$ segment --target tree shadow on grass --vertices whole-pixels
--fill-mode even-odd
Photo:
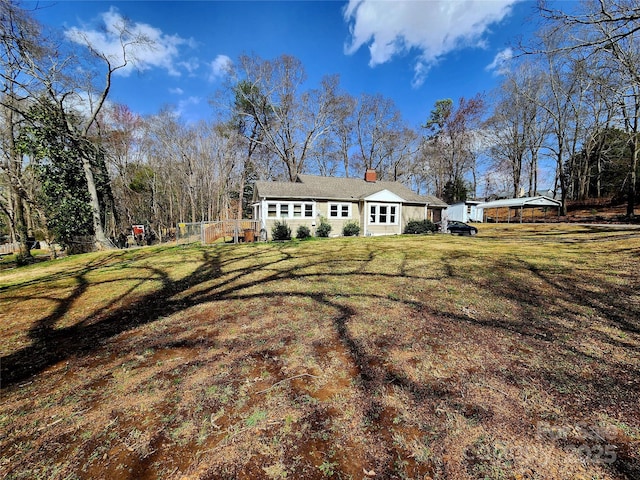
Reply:
[[[400,251],[396,273],[382,273],[366,267],[376,259],[375,251],[368,249],[340,269],[330,269],[333,263],[343,258],[339,247],[329,256],[320,256],[310,248],[295,257],[284,246],[246,268],[239,260],[258,256],[258,250],[248,250],[245,257],[233,256],[225,260],[214,250],[202,250],[202,263],[192,274],[180,280],[172,280],[165,270],[147,267],[162,284],[156,291],[120,306],[117,310],[69,327],[55,328],[56,324],[72,309],[75,300],[86,294],[90,283],[87,277],[95,265],[75,273],[76,285],[72,294],[61,300],[53,313],[36,324],[29,333],[31,344],[2,358],[2,388],[27,380],[52,365],[74,356],[87,355],[114,336],[201,303],[223,300],[267,299],[274,296],[307,298],[334,311],[332,323],[335,334],[348,353],[357,371],[356,383],[365,400],[364,417],[373,424],[380,424],[384,405],[379,395],[389,385],[405,391],[417,403],[447,401],[453,409],[463,408],[456,387],[442,382],[417,381],[392,362],[388,352],[358,339],[350,325],[361,313],[356,306],[363,298],[372,301],[389,301],[421,314],[424,330],[429,331],[429,318],[438,318],[450,323],[467,325],[472,333],[474,328],[490,329],[517,335],[542,352],[560,337],[581,333],[563,326],[546,324],[540,313],[548,301],[534,287],[508,275],[507,266],[496,262],[494,269],[505,268],[502,283],[486,284],[480,279],[476,286],[497,297],[517,301],[525,317],[518,322],[491,318],[478,318],[466,313],[441,312],[427,304],[430,299],[410,300],[369,293],[309,293],[292,287],[275,292],[252,292],[250,288],[259,284],[268,285],[283,281],[296,282],[313,279],[324,280],[354,275],[361,283],[383,278],[421,281],[434,278],[408,275],[407,258]],[[629,317],[640,316],[637,308],[603,294],[582,293],[578,284],[567,284],[530,264],[522,264],[518,266],[567,300],[573,298],[581,306],[587,306],[633,335],[638,334],[637,326]],[[637,387],[626,378],[618,378],[614,375],[605,382],[600,378],[589,379],[570,375],[571,371],[555,373],[553,369],[571,349],[561,342],[549,357],[552,361],[548,367],[536,372],[527,366],[521,373],[538,378],[554,388],[564,384],[572,390],[586,383],[590,393],[603,390],[620,392],[620,398],[634,394]],[[375,467],[384,477],[393,475],[393,439],[381,429],[379,442],[386,446],[388,454]],[[466,260],[461,257],[444,265],[446,276],[454,278]],[[628,475],[640,474],[632,459],[620,462],[616,468]],[[593,399],[582,404],[600,408],[606,406],[601,400]],[[111,301],[111,306],[123,304],[130,291]],[[596,359],[579,352],[578,361],[585,364]],[[611,372],[618,373],[624,367],[610,361]],[[139,282],[150,279],[141,274]],[[602,336],[602,340],[611,343],[611,338]],[[458,278],[465,281],[468,274]],[[207,283],[220,278],[212,285]]]
[[[37,322],[28,332],[31,343],[27,346],[1,358],[1,385],[3,389],[24,381],[57,363],[74,356],[87,355],[111,337],[179,311],[190,306],[188,301],[173,300],[173,297],[203,282],[220,275],[220,263],[218,255],[212,255],[204,250],[202,264],[191,275],[179,280],[172,280],[167,272],[159,268],[145,267],[135,268],[153,272],[153,279],[162,282],[159,289],[141,297],[130,300],[126,297],[135,287],[110,301],[110,305],[121,304],[121,307],[104,315],[99,312],[93,317],[68,327],[56,328],[56,324],[71,310],[75,302],[87,292],[88,287],[95,284],[86,279],[88,274],[105,263],[105,259],[97,264],[91,263],[81,270],[72,274],[76,284],[72,292],[61,300],[57,300],[58,304],[51,314]],[[126,279],[141,282],[148,281],[149,277],[141,275]],[[107,311],[108,305],[101,310]]]
[[[243,255],[233,255],[224,261],[218,249],[202,249],[202,262],[193,273],[179,280],[173,280],[167,270],[149,266],[135,266],[136,273],[125,279],[137,283],[124,293],[114,298],[96,314],[69,327],[55,328],[91,286],[102,283],[88,280],[87,276],[96,269],[108,265],[114,256],[108,255],[88,264],[81,269],[57,273],[19,285],[21,288],[71,277],[76,281],[73,291],[62,299],[45,297],[46,301],[54,301],[58,304],[52,313],[35,323],[28,333],[30,344],[0,359],[0,387],[4,389],[26,380],[59,362],[75,356],[88,355],[110,338],[124,332],[149,323],[204,302],[224,299],[236,292],[259,284],[294,277],[300,266],[286,267],[287,263],[293,259],[285,244],[276,249],[273,256],[248,266],[234,268],[236,263],[242,266],[242,260],[259,257],[259,250],[250,249]],[[142,283],[151,280],[160,281],[161,287],[142,297],[128,298],[134,289]],[[312,252],[305,255],[309,260],[309,266],[330,265],[331,261],[313,261],[318,255]],[[225,278],[224,284],[211,287],[203,285],[222,276],[223,267]],[[251,276],[260,270],[268,273],[258,279]],[[117,306],[116,310],[110,311],[110,307]],[[296,257],[299,262],[301,255]]]

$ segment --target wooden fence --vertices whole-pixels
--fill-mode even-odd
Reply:
[[[249,219],[243,219],[241,220],[230,220],[210,222],[190,223],[182,223],[178,224],[176,239],[178,243],[190,243],[199,241],[203,244],[208,244],[226,242],[252,242],[260,240],[260,222]]]

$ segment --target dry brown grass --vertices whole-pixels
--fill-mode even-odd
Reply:
[[[378,478],[603,479],[640,478],[640,353],[640,230],[554,225],[482,225],[476,238],[436,236],[340,239],[297,243],[204,247],[149,248],[76,257],[0,273],[0,345],[2,356],[2,393],[0,417],[0,476],[11,478],[196,478]]]

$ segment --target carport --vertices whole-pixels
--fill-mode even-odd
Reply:
[[[498,218],[498,210],[504,208],[508,209],[507,218],[507,222],[510,223],[512,210],[519,213],[519,222],[523,223],[524,213],[524,209],[531,209],[532,215],[532,222],[534,219],[533,215],[534,209],[539,208],[543,209],[545,221],[546,220],[547,208],[558,208],[558,215],[562,204],[560,201],[544,196],[536,196],[532,197],[526,197],[498,200],[479,204],[475,208],[483,210],[482,218],[486,223],[488,212],[495,208],[495,214],[494,219]]]

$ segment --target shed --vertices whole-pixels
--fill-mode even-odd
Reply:
[[[497,218],[499,209],[505,208],[508,210],[507,221],[511,222],[511,212],[515,210],[519,215],[519,221],[522,222],[524,215],[524,209],[547,208],[558,208],[558,213],[562,205],[561,201],[550,198],[546,196],[535,196],[531,197],[523,197],[519,198],[503,199],[479,204],[476,208],[482,210],[484,220],[487,221],[488,212],[495,209],[495,214],[494,218]]]
[[[446,208],[445,214],[450,221],[473,222],[483,222],[483,212],[476,207],[483,202],[478,201],[468,200],[451,205]]]

